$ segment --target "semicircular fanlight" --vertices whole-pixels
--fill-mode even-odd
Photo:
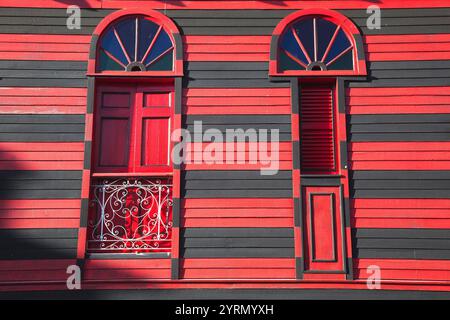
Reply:
[[[279,44],[279,65],[280,71],[291,70],[310,70],[314,71],[335,70],[353,70],[353,45],[341,27],[326,19],[321,17],[308,17],[289,25],[281,37]]]
[[[161,25],[155,23],[144,16],[138,16],[122,20],[110,26],[102,36],[99,42],[99,61],[97,71],[171,71],[173,68],[173,56],[174,46],[170,37]]]

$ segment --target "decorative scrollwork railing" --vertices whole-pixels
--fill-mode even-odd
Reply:
[[[164,181],[157,179],[147,179],[137,178],[125,179],[121,178],[113,181],[105,180],[93,185],[93,188],[88,226],[89,237],[88,242],[88,249],[91,253],[96,252],[109,252],[114,253],[137,252],[141,253],[148,252],[170,252],[171,242],[172,220],[172,186],[169,181]]]

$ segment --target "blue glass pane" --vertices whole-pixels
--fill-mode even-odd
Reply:
[[[112,29],[108,29],[102,37],[101,44],[100,42],[100,47],[104,49],[120,61],[125,65],[129,64],[116,38]]]
[[[99,66],[100,70],[97,71],[114,70],[124,70],[124,68],[109,57],[102,51],[100,51],[100,58],[99,56],[100,62]]]
[[[318,47],[318,53],[317,57],[320,62],[328,46],[330,41],[332,38],[337,27],[337,26],[329,21],[322,19],[318,18],[316,24],[317,31]]]
[[[121,22],[117,24],[116,29],[125,48],[132,62],[133,60],[134,62],[135,40],[135,18],[131,18],[133,19],[128,19]]]
[[[306,64],[307,66],[308,62],[306,58],[298,44],[289,27],[283,35],[279,43],[280,43],[280,47],[288,52],[297,58],[305,64]],[[287,59],[292,61],[293,60],[286,56]],[[283,63],[283,59],[281,63],[282,65]],[[289,68],[285,69],[283,70],[288,70]],[[282,51],[284,50],[279,50]],[[294,63],[297,64],[299,63]]]
[[[305,70],[305,68],[301,66],[301,65],[294,61],[289,57],[282,51],[280,51],[279,54],[279,65],[280,71],[291,70]]]
[[[151,51],[144,62],[142,62],[146,65],[147,64],[157,57],[169,48],[172,47],[172,43],[170,38],[166,32],[162,30],[157,38]],[[173,51],[169,53],[166,54],[170,55],[173,55]]]
[[[143,57],[149,46],[157,31],[159,27],[158,25],[146,19],[140,18],[139,20],[139,24],[138,47],[138,60],[140,61]]]
[[[345,54],[328,66],[328,70],[352,70],[353,68],[353,50],[351,50]]]
[[[173,62],[173,55],[169,53],[168,53],[147,67],[147,71],[155,71],[172,70]]]
[[[338,32],[338,34],[329,52],[327,57],[324,62],[327,63],[329,62],[341,53],[351,45],[351,44],[347,37],[342,29]]]
[[[313,23],[313,19],[307,19],[295,24],[294,27],[303,45],[307,51],[308,54],[311,59],[314,59],[314,40]]]

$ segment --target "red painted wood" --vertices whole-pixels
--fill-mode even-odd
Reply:
[[[304,1],[300,2],[292,0],[285,1],[281,4],[277,1],[269,1],[261,3],[250,1],[225,1],[221,0],[203,1],[179,1],[172,3],[164,3],[154,0],[147,0],[146,5],[155,9],[176,9],[180,10],[187,9],[298,9],[313,8],[317,7],[316,1]],[[130,0],[74,0],[72,4],[85,8],[89,7],[94,8],[118,8],[128,7],[142,8],[142,1]],[[10,7],[27,7],[66,8],[67,5],[57,0],[25,0],[18,3],[13,0],[4,0],[1,6]],[[352,0],[341,3],[337,3],[333,1],[322,1],[321,6],[334,9],[366,9],[367,5],[365,1]],[[383,8],[420,8],[424,6],[423,1],[411,0],[406,3],[401,0],[393,0],[376,4]],[[426,7],[446,7],[450,5],[448,0],[441,1],[433,0],[426,3]]]
[[[188,269],[183,270],[182,275],[183,279],[268,279],[272,280],[277,279],[295,279],[295,269],[272,269],[266,268],[268,269]]]
[[[431,228],[435,229],[450,228],[450,201],[446,199],[356,199],[351,201],[352,213],[352,225],[356,227],[367,228]]]
[[[184,111],[187,114],[290,114],[291,110],[290,103],[290,92],[285,88],[280,88],[262,89],[258,88],[252,89],[207,89],[188,89],[184,91],[184,97],[183,101]]]
[[[335,148],[335,135],[333,97],[332,88],[325,86],[302,86],[300,93],[300,143],[301,165],[302,174],[311,172],[318,173],[332,173],[336,171]]]
[[[182,227],[190,228],[193,227],[219,228],[224,227],[236,227],[259,228],[273,228],[277,227],[282,228],[286,228],[293,227],[293,221],[292,217],[286,218],[272,218],[258,217],[256,220],[254,217],[250,218],[219,218],[215,217],[213,218],[206,218],[186,219],[182,219]]]
[[[342,249],[345,243],[343,243],[344,235],[342,232],[343,218],[341,208],[341,203],[339,191],[339,187],[303,187],[303,204],[304,236],[303,238],[305,242],[304,246],[305,250],[304,254],[305,268],[305,272],[311,271],[312,272],[317,271],[326,272],[343,270],[343,260]]]
[[[5,87],[0,88],[0,113],[13,114],[35,114],[39,113],[48,114],[84,114],[86,107],[86,88],[47,88]]]

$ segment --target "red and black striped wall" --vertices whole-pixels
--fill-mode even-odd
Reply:
[[[170,280],[177,266],[176,277],[187,281],[214,280],[210,287],[226,287],[229,282],[245,284],[250,280],[260,282],[260,287],[280,287],[292,282],[293,288],[305,288],[305,284],[297,280],[295,233],[301,232],[294,208],[299,199],[294,190],[296,148],[292,119],[293,90],[290,82],[272,82],[268,77],[270,37],[274,28],[284,17],[298,8],[287,1],[287,7],[262,2],[256,7],[206,9],[198,3],[162,11],[180,27],[184,48],[184,76],[181,85],[181,127],[189,129],[195,120],[202,120],[205,128],[274,128],[280,130],[280,172],[274,176],[260,176],[259,166],[189,164],[180,171],[179,224],[179,256],[177,262],[162,258],[125,260],[121,259],[85,260],[84,281],[94,289],[103,287],[90,280],[120,280],[124,289],[130,280],[158,281],[176,288],[180,282]],[[450,258],[450,35],[450,2],[445,9],[442,1],[430,1],[429,8],[388,8],[382,10],[382,29],[373,31],[366,27],[365,1],[353,1],[351,6],[334,8],[351,19],[361,29],[369,74],[366,80],[342,82],[346,114],[349,175],[349,201],[354,279],[331,286],[327,281],[310,284],[309,289],[343,288],[365,289],[366,269],[369,265],[380,265],[385,279],[391,282],[389,289],[414,290],[449,290],[448,262]],[[87,206],[86,185],[82,186],[82,176],[88,174],[86,127],[92,116],[87,107],[89,85],[86,74],[91,32],[105,16],[122,6],[124,2],[104,1],[104,8],[82,8],[82,29],[69,30],[65,27],[66,11],[55,1],[47,8],[0,8],[0,173],[2,183],[0,197],[0,237],[2,245],[0,267],[1,290],[15,290],[28,282],[27,289],[64,288],[66,267],[82,257],[79,235],[84,231],[81,206]],[[435,281],[434,286],[416,285],[419,281]],[[313,1],[305,1],[304,6],[314,6]]]

